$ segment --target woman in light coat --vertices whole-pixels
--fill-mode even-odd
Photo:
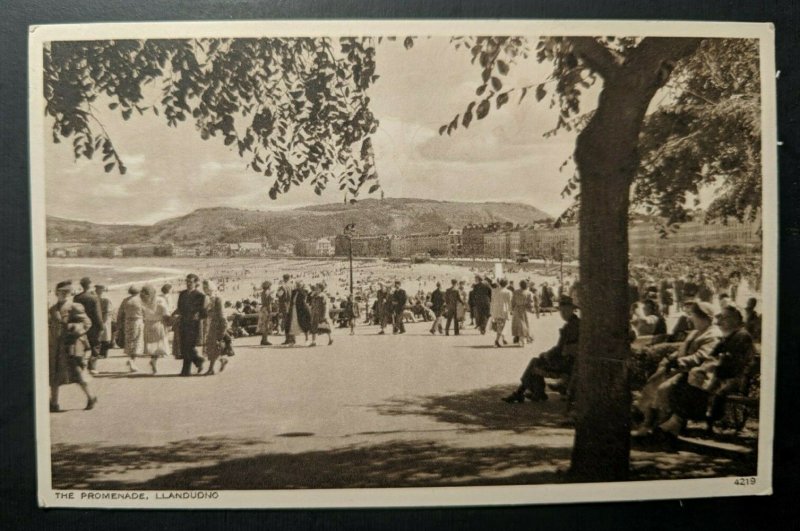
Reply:
[[[505,279],[500,279],[497,284],[493,284],[490,308],[490,315],[496,335],[495,346],[501,347],[500,340],[505,345],[507,342],[503,332],[511,310],[512,294],[506,287],[508,283]]]
[[[519,347],[524,347],[525,343],[530,337],[528,317],[527,313],[533,309],[533,296],[527,288],[527,282],[523,279],[519,284],[519,288],[514,291],[511,303],[512,325],[512,336],[517,338]]]
[[[224,340],[227,330],[227,322],[224,315],[222,299],[217,293],[216,285],[213,281],[207,280],[203,280],[203,289],[207,298],[207,313],[204,343],[204,353],[209,362],[209,367],[205,375],[214,375],[216,360],[220,358],[220,371],[222,372],[227,364],[228,360],[223,354],[224,348]]]
[[[168,348],[167,333],[164,324],[170,314],[163,298],[157,296],[155,287],[147,285],[142,288],[140,295],[142,303],[144,328],[143,332],[144,346],[144,354],[151,357],[150,364],[153,374],[157,374],[157,359],[166,356]]]

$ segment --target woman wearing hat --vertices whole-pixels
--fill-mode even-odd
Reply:
[[[121,302],[117,317],[118,326],[122,327],[124,352],[128,357],[127,366],[130,372],[138,372],[135,362],[136,356],[141,356],[144,352],[144,312],[139,288],[132,286],[129,289],[129,296]]]
[[[91,352],[86,334],[92,324],[83,307],[71,300],[72,286],[71,281],[61,281],[56,286],[57,302],[49,308],[48,317],[49,382],[51,390],[50,403],[50,412],[61,412],[59,404],[59,386],[74,383],[79,384],[87,398],[86,410],[92,409],[97,401],[97,397],[92,394],[85,376],[86,357]]]
[[[207,311],[204,346],[204,353],[209,362],[209,367],[205,375],[211,375],[215,374],[215,368],[216,360],[220,358],[220,371],[222,372],[227,364],[228,360],[223,355],[225,336],[227,332],[227,322],[224,315],[221,297],[217,293],[216,284],[210,280],[203,280],[203,289],[207,298]]]
[[[170,315],[163,299],[157,296],[155,288],[150,285],[145,285],[141,290],[140,296],[143,310],[143,319],[144,327],[143,332],[144,354],[151,357],[150,364],[153,374],[157,374],[157,362],[158,358],[166,356],[168,348],[167,339],[167,334],[164,325],[164,323]]]
[[[332,345],[331,327],[329,317],[328,297],[325,293],[325,287],[324,283],[320,283],[312,287],[310,299],[311,328],[312,340],[310,346],[316,346],[316,337],[319,335],[327,334],[329,339],[328,345]]]
[[[657,370],[648,380],[642,390],[641,396],[635,405],[644,415],[644,420],[633,435],[639,437],[651,434],[656,424],[670,417],[670,396],[674,387],[687,378],[688,371],[710,359],[710,355],[719,340],[718,330],[713,325],[715,312],[710,303],[700,301],[688,304],[688,317],[694,328],[677,350],[662,360]]]
[[[262,289],[260,293],[260,300],[261,304],[259,312],[258,329],[262,336],[260,344],[263,346],[270,346],[271,344],[268,339],[270,330],[272,326],[272,308],[274,301],[274,297],[271,288],[271,281],[264,281],[262,284]]]

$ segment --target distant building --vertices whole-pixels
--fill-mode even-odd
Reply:
[[[462,238],[463,230],[459,229],[451,228],[448,232],[448,256],[456,257],[460,257],[462,254]]]
[[[328,256],[332,255],[334,250],[332,242],[329,238],[321,238],[316,241],[316,256]]]
[[[263,256],[266,252],[267,249],[263,243],[264,242],[241,242],[237,244],[237,250],[235,254],[237,256]]]
[[[729,220],[727,224],[721,222],[705,223],[699,220],[695,220],[679,224],[674,232],[670,231],[664,238],[654,223],[646,222],[635,223],[629,226],[629,251],[632,257],[662,257],[690,253],[699,248],[716,248],[724,246],[738,246],[746,249],[757,250],[761,248],[762,241],[759,232],[761,225],[760,218],[753,221],[740,222],[736,220]]]
[[[130,244],[121,247],[122,257],[164,257],[173,256],[173,244]]]

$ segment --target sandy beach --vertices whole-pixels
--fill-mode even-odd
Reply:
[[[151,284],[158,288],[165,283],[171,283],[176,291],[182,289],[184,276],[192,271],[204,279],[212,279],[218,283],[223,299],[232,301],[256,297],[261,283],[265,280],[276,282],[287,273],[307,284],[325,282],[329,293],[338,299],[346,296],[349,291],[349,265],[347,260],[339,258],[320,259],[272,258],[200,258],[155,257],[151,258],[101,258],[49,259],[48,264],[48,302],[52,303],[54,299],[52,288],[59,280],[70,279],[76,284],[81,277],[88,276],[97,284],[104,284],[109,290],[108,295],[116,306],[124,297],[129,286]],[[380,259],[356,259],[353,264],[354,289],[355,293],[374,291],[379,282],[392,282],[399,279],[410,296],[420,290],[428,292],[433,290],[438,280],[447,288],[451,279],[463,280],[471,286],[475,274],[496,274],[497,262],[487,261],[466,262],[462,264],[435,261],[417,264],[388,262]],[[546,269],[542,266],[531,264],[524,266],[505,263],[502,267],[503,275],[512,280],[530,279],[538,285],[544,282],[557,286],[559,270],[558,264]],[[565,267],[565,281],[572,278]]]

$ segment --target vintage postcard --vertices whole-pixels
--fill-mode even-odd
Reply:
[[[349,21],[154,23],[40,26],[30,27],[30,123],[39,502],[46,507],[204,508],[359,507],[525,504],[769,494],[771,490],[777,291],[777,197],[774,35],[770,24],[583,21]]]

